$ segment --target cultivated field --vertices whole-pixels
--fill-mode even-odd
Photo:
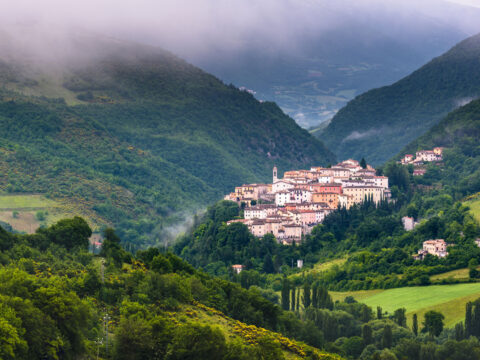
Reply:
[[[385,290],[374,290],[347,292],[330,292],[334,300],[342,300],[347,296],[352,296],[358,301],[366,304],[370,306],[375,310],[377,306],[382,307],[383,311],[391,314],[397,309],[403,307],[407,309],[407,313],[408,323],[410,324],[412,315],[416,312],[420,319],[423,319],[424,313],[430,310],[434,310],[442,312],[445,317],[445,324],[449,327],[464,319],[466,303],[480,298],[480,283],[471,283],[467,284],[441,285],[435,285],[423,287],[409,287]]]
[[[32,233],[42,225],[47,226],[63,218],[70,218],[74,216],[83,216],[90,224],[94,230],[97,226],[94,214],[87,214],[74,204],[65,202],[51,200],[40,194],[33,194],[25,195],[0,195],[0,221],[10,224],[14,230],[26,233]]]

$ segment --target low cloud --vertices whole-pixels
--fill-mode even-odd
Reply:
[[[372,136],[377,135],[381,133],[381,130],[374,129],[370,129],[370,130],[364,132],[354,131],[351,133],[345,138],[344,138],[342,142],[346,142],[354,140],[362,139],[367,138]]]
[[[472,101],[478,98],[476,97],[463,97],[465,98],[456,99],[454,102],[456,107],[461,107],[466,105]]]

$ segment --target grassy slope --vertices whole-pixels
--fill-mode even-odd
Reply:
[[[27,233],[33,233],[39,227],[43,225],[47,226],[52,224],[63,218],[72,217],[76,215],[82,215],[89,223],[93,230],[97,230],[101,220],[92,212],[85,212],[82,208],[64,201],[56,201],[49,199],[42,195],[36,194],[31,194],[27,195],[0,195],[0,220],[11,225],[14,230]],[[38,219],[37,213],[42,212],[45,219]]]
[[[198,303],[191,305],[183,306],[180,311],[173,313],[169,313],[171,319],[175,324],[180,325],[185,322],[196,321],[210,325],[215,326],[221,330],[227,341],[240,340],[246,345],[255,344],[258,338],[264,336],[272,337],[281,344],[284,355],[286,359],[303,359],[305,356],[305,351],[310,350],[315,352],[320,360],[340,360],[341,356],[325,353],[302,343],[297,342],[284,337],[280,334],[252,325],[248,325],[225,315],[221,312]]]
[[[474,196],[465,202],[465,205],[469,206],[470,210],[470,211],[478,222],[480,222],[480,194],[476,194],[476,196]]]
[[[359,158],[363,156],[373,164],[380,164],[393,156],[404,146],[423,133],[464,100],[480,95],[480,34],[462,42],[443,55],[433,60],[407,77],[392,85],[369,91],[357,97],[338,112],[320,136],[339,158]]]
[[[343,299],[347,296],[352,296],[359,301],[368,305],[375,309],[378,306],[392,314],[394,310],[403,307],[407,309],[408,321],[411,322],[411,316],[414,312],[422,319],[424,313],[430,310],[436,310],[442,312],[445,316],[445,324],[450,327],[456,323],[464,319],[465,311],[465,304],[469,301],[473,301],[480,297],[480,283],[473,283],[471,284],[439,285],[434,285],[426,287],[411,287],[383,290],[372,290],[355,292],[333,292],[331,293],[334,300],[338,300]]]
[[[236,185],[246,182],[268,181],[274,164],[283,170],[333,162],[334,156],[322,144],[298,126],[273,103],[260,103],[249,94],[225,85],[214,77],[162,50],[104,39],[81,38],[72,45],[78,53],[85,49],[94,56],[81,62],[67,61],[59,80],[59,74],[37,69],[34,73],[25,65],[2,62],[0,53],[0,85],[11,90],[0,90],[0,169],[5,176],[0,181],[0,190],[16,193],[29,192],[44,193],[55,199],[63,199],[78,206],[85,212],[94,212],[98,218],[123,230],[122,237],[132,241],[159,239],[164,233],[161,228],[178,219],[177,212],[191,211],[219,198]],[[31,95],[64,96],[67,101],[35,97]]]

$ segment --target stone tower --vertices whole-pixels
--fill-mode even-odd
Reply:
[[[278,178],[277,173],[277,168],[275,165],[273,168],[273,183],[277,182]]]

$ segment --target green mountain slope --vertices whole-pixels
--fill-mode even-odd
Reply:
[[[140,243],[159,239],[166,234],[161,228],[181,218],[179,211],[192,211],[220,197],[239,183],[269,180],[274,163],[282,169],[324,164],[333,161],[335,157],[320,142],[298,126],[273,103],[260,103],[249,94],[224,84],[214,77],[163,50],[101,38],[82,36],[69,37],[67,50],[53,53],[55,62],[45,55],[15,57],[18,51],[0,52],[0,147],[1,189],[10,192],[36,192],[82,204],[87,211],[95,211],[100,223],[111,223],[118,227],[124,239]],[[0,50],[15,48],[10,42],[3,41]]]
[[[444,166],[440,168],[436,166],[430,166],[427,171],[422,180],[426,183],[433,183],[438,182],[445,186],[449,187],[461,195],[470,195],[480,191],[480,148],[478,141],[480,134],[480,100],[476,100],[452,112],[425,134],[414,141],[404,148],[397,157],[421,149],[429,149],[436,146],[441,146],[446,147],[444,154]]]
[[[480,34],[463,41],[441,56],[433,60],[407,77],[392,85],[369,91],[357,97],[340,110],[325,130],[319,135],[339,158],[353,157],[358,158],[365,156],[367,160],[375,164],[382,163],[394,155],[404,146],[427,130],[449,112],[480,95]]]

